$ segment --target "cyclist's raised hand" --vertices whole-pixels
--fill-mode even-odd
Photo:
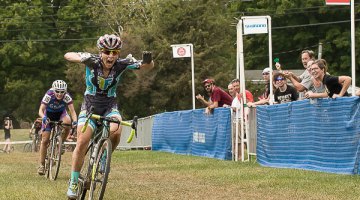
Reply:
[[[143,54],[143,59],[142,59],[140,68],[142,69],[146,68],[144,69],[152,69],[154,67],[154,63],[152,59],[152,53],[147,51],[144,51]]]
[[[150,64],[152,61],[152,53],[148,51],[144,51],[143,54],[142,64],[147,63],[145,64]]]

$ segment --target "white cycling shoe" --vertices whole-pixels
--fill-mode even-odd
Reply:
[[[72,183],[71,180],[67,191],[67,197],[70,199],[77,199],[78,184],[76,183]]]

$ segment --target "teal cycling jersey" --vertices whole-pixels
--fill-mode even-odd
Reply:
[[[113,110],[118,108],[116,100],[116,90],[119,83],[121,75],[128,69],[140,69],[141,63],[130,58],[122,59],[117,59],[109,72],[108,76],[103,75],[103,67],[101,59],[99,55],[91,55],[84,60],[80,61],[86,65],[86,73],[85,77],[86,81],[86,88],[83,102],[81,106],[81,111],[85,110],[89,113],[91,108],[93,108],[93,113],[101,115],[105,115]]]
[[[103,73],[103,68],[100,56],[98,55],[92,55],[87,59],[81,62],[86,65],[86,73],[85,77],[86,81],[86,88],[85,95],[91,95],[95,96],[98,95],[110,97],[116,97],[116,89],[120,81],[120,76],[121,78],[122,73],[128,69],[140,69],[141,62],[135,62],[131,59],[117,59],[110,71],[110,72],[106,78]]]

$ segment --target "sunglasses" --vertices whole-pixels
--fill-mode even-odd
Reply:
[[[269,75],[269,73],[262,73],[262,75]]]
[[[211,87],[211,85],[209,83],[208,85],[204,85],[205,88]]]
[[[119,54],[120,54],[120,50],[102,50],[101,52],[105,54],[106,55],[110,55],[111,54],[115,56]]]
[[[55,90],[55,93],[60,94],[64,94],[66,92],[63,90]]]
[[[276,81],[285,80],[284,78],[276,78]]]

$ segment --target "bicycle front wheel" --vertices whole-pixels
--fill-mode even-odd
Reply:
[[[52,140],[51,149],[51,153],[49,171],[50,171],[49,176],[51,180],[56,180],[59,171],[61,160],[62,143],[62,139],[60,135],[57,136],[53,138],[55,139]]]
[[[91,189],[90,188],[91,180],[91,173],[94,160],[92,156],[93,156],[94,146],[92,145],[88,147],[84,160],[83,165],[81,169],[79,179],[78,178],[79,182],[78,188],[79,186],[78,192],[79,192],[78,196],[80,197],[80,200],[85,200],[87,194],[87,190]]]
[[[110,170],[111,157],[112,151],[112,144],[110,140],[111,139],[105,139],[99,143],[99,147],[95,158],[95,162],[92,169],[92,173],[90,191],[90,199],[103,199]]]

